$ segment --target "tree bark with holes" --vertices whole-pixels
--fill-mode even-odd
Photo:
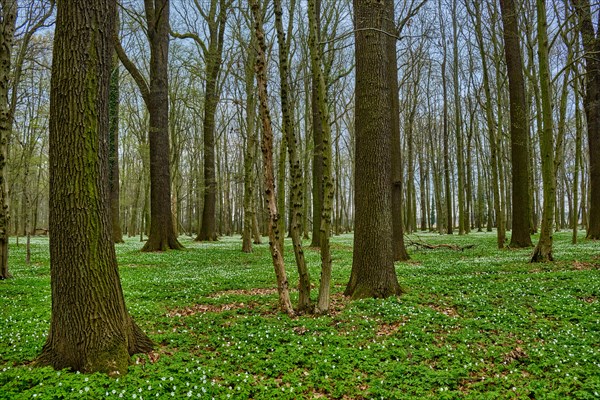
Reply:
[[[259,108],[262,124],[261,148],[263,157],[265,192],[265,202],[268,210],[269,218],[268,230],[270,250],[277,280],[280,305],[285,313],[291,316],[295,315],[289,295],[289,286],[279,239],[286,232],[278,231],[278,219],[280,215],[277,208],[277,200],[275,190],[273,164],[273,133],[268,101],[266,66],[266,47],[261,11],[257,0],[252,0],[250,4],[254,19],[254,28],[258,44],[256,48],[257,54],[255,68],[258,90]]]

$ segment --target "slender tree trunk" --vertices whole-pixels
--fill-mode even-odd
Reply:
[[[388,69],[387,74],[389,81],[389,85],[391,106],[391,165],[392,169],[391,174],[392,212],[392,241],[393,257],[394,261],[405,261],[409,259],[404,242],[404,232],[402,218],[403,206],[402,202],[403,190],[402,155],[400,133],[400,113],[398,79],[397,49],[396,45],[398,33],[395,24],[395,9],[393,1],[388,1],[385,6],[391,8],[385,12],[388,17],[386,29],[389,35],[387,38],[386,48],[388,60]],[[408,185],[414,185],[412,181],[414,177],[409,174],[409,181]],[[412,203],[409,195],[406,202]],[[412,120],[409,120],[408,124],[412,125]],[[413,168],[409,164],[409,171]],[[409,163],[413,160],[409,158]]]
[[[312,112],[312,126],[313,146],[312,189],[313,211],[312,237],[310,247],[320,247],[321,216],[323,201],[323,151],[322,147],[323,139],[323,122],[319,116],[318,94],[319,88],[319,83],[316,77],[318,71],[314,71],[314,67],[311,62],[312,90],[311,104]],[[316,26],[316,41],[320,51],[321,6],[321,0],[315,0]]]
[[[538,53],[540,73],[540,90],[541,94],[543,123],[540,141],[540,149],[543,183],[543,210],[540,236],[531,258],[531,262],[539,262],[552,261],[554,208],[556,200],[556,180],[554,160],[554,149],[552,105],[552,92],[548,52],[549,46],[548,42],[547,29],[545,0],[536,0],[537,16]]]
[[[108,94],[116,2],[109,0],[74,0],[58,3],[52,70],[50,116],[50,239],[52,310],[49,334],[37,363],[59,369],[68,368],[84,372],[104,372],[113,376],[126,374],[131,354],[152,350],[152,343],[134,322],[125,306],[110,227],[110,218],[108,204]]]
[[[579,178],[581,166],[580,162],[582,151],[582,136],[583,126],[580,106],[579,87],[579,79],[577,72],[576,66],[573,66],[575,78],[573,82],[573,90],[574,94],[576,135],[575,140],[575,151],[573,184],[572,188],[573,194],[572,223],[572,244],[577,244],[578,236],[579,206],[578,202]]]
[[[486,106],[485,104],[486,117],[489,140],[491,169],[492,175],[491,183],[493,191],[493,207],[495,212],[497,229],[497,244],[500,249],[504,247],[505,237],[505,224],[503,208],[501,201],[500,180],[500,164],[498,142],[493,113],[493,103],[490,86],[486,51],[484,45],[481,18],[481,6],[478,1],[474,1],[475,15],[475,28],[478,45],[482,61],[483,84],[486,98]]]
[[[301,163],[298,151],[298,139],[295,133],[293,119],[293,113],[290,102],[289,64],[288,66],[291,25],[291,21],[288,27],[288,36],[287,40],[283,25],[283,12],[280,0],[274,0],[275,16],[279,53],[280,94],[283,120],[283,131],[287,144],[291,180],[290,185],[290,192],[291,223],[290,230],[299,280],[298,288],[299,292],[297,311],[303,313],[310,310],[310,276],[306,263],[302,246],[301,229],[303,206],[303,198],[302,187],[303,181]],[[291,16],[295,7],[295,1],[291,1]]]
[[[268,101],[266,67],[266,58],[265,54],[266,46],[262,22],[262,17],[257,0],[251,0],[251,6],[254,18],[254,27],[258,45],[256,48],[257,54],[255,70],[257,79],[259,107],[262,123],[262,136],[261,145],[263,157],[265,184],[265,201],[269,214],[269,226],[268,230],[271,254],[277,280],[280,305],[284,311],[291,316],[295,315],[289,295],[289,286],[282,253],[279,243],[279,236],[285,233],[278,230],[278,220],[280,216],[277,208],[277,204],[274,181],[273,164],[273,134]]]
[[[244,214],[242,251],[248,253],[252,253],[252,241],[253,225],[256,217],[254,202],[256,181],[254,171],[256,152],[256,104],[254,78],[254,67],[256,60],[256,52],[252,50],[256,45],[256,37],[252,30],[250,43],[247,49],[247,58],[245,68],[245,81],[246,101],[245,105],[246,115],[246,145],[244,151]]]
[[[464,145],[462,127],[462,111],[460,94],[459,67],[459,49],[458,45],[459,37],[459,33],[457,12],[458,0],[453,0],[452,5],[452,21],[453,43],[453,90],[455,106],[455,126],[456,146],[457,178],[458,204],[459,235],[465,234],[468,230],[468,216],[465,205],[465,174],[464,170],[465,166],[463,149]]]
[[[447,68],[447,49],[446,40],[444,19],[442,11],[442,2],[440,0],[439,7],[439,15],[441,23],[441,27],[440,27],[443,46],[443,59],[441,65],[441,70],[443,97],[443,153],[444,175],[445,212],[446,214],[446,233],[451,235],[453,232],[454,219],[453,218],[453,209],[452,205],[453,201],[453,195],[451,190],[450,173],[450,157],[449,140],[448,107]]]
[[[315,310],[318,313],[325,313],[329,312],[332,264],[329,240],[331,233],[332,204],[334,192],[334,186],[332,178],[332,158],[331,127],[329,123],[329,113],[326,92],[326,85],[323,70],[323,62],[319,39],[320,35],[319,26],[320,0],[308,0],[309,28],[309,42],[312,76],[316,86],[317,94],[313,96],[313,111],[316,104],[316,114],[312,116],[320,121],[321,129],[320,133],[321,139],[320,145],[322,168],[322,181],[318,183],[321,187],[321,209],[313,211],[321,213],[320,224],[320,231],[318,235],[320,239],[321,267],[321,278],[317,303]]]

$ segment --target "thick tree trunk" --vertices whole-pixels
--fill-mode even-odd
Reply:
[[[529,170],[529,129],[523,70],[518,22],[514,0],[500,0],[504,30],[505,56],[507,65],[509,84],[511,143],[512,185],[512,232],[510,246],[516,248],[531,247],[530,226]]]
[[[117,2],[109,0],[73,0],[58,3],[51,87],[50,122],[50,236],[52,311],[50,332],[37,363],[60,369],[67,368],[84,372],[105,372],[112,376],[126,374],[130,355],[152,349],[152,343],[132,320],[125,306],[111,233],[108,203],[108,95],[112,48],[112,37]]]
[[[144,0],[147,28],[147,32],[150,48],[150,73],[149,86],[133,62],[129,59],[121,46],[115,29],[114,43],[117,55],[138,86],[148,110],[149,118],[150,180],[150,223],[147,241],[141,251],[165,251],[171,249],[182,249],[173,229],[173,219],[171,207],[171,187],[169,129],[168,74],[169,18],[170,0]]]
[[[171,205],[171,192],[169,136],[168,69],[169,27],[169,6],[170,0],[154,0],[154,5],[151,11],[147,9],[148,29],[148,36],[150,40],[151,57],[150,62],[150,82],[148,102],[149,119],[150,173],[150,230],[148,240],[141,251],[165,251],[171,249],[182,249],[173,229],[173,219]]]
[[[120,221],[120,204],[119,157],[119,71],[118,58],[114,55],[110,81],[109,100],[109,172],[110,208],[113,242],[117,243],[124,243]]]
[[[0,43],[0,280],[7,279],[11,277],[8,266],[9,236],[10,217],[8,203],[8,186],[6,172],[6,163],[8,143],[9,138],[12,128],[12,115],[9,103],[9,84],[11,73],[11,56],[17,16],[17,0],[1,0],[0,4],[2,8],[0,11]]]
[[[589,213],[587,231],[587,238],[596,240],[600,239],[600,61],[598,57],[600,50],[600,28],[594,25],[592,18],[592,13],[589,0],[572,0],[578,16],[580,30],[586,63],[586,74],[584,104],[587,125],[589,157],[589,168],[590,184]]]
[[[355,227],[353,260],[351,276],[345,291],[346,295],[355,299],[371,297],[382,298],[401,294],[393,262],[391,208],[391,154],[390,149],[392,137],[391,115],[392,105],[389,87],[389,73],[388,36],[385,32],[387,27],[386,20],[393,19],[392,8],[388,4],[391,0],[380,2],[373,2],[365,0],[354,0],[355,24],[356,92],[355,133],[356,137],[355,214],[356,222]]]

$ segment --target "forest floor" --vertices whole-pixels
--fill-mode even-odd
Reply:
[[[497,250],[495,233],[473,233],[462,237],[423,233],[409,238],[432,244],[474,245],[462,251],[449,248],[427,249],[409,246],[410,262],[395,264],[400,282],[407,292],[398,298],[349,302],[342,294],[350,273],[352,258],[352,235],[333,237],[333,313],[324,317],[303,316],[292,319],[278,311],[274,274],[267,244],[256,246],[253,254],[242,254],[240,237],[222,238],[218,243],[195,243],[189,238],[182,238],[186,251],[155,254],[140,253],[141,243],[135,238],[116,246],[126,303],[133,317],[158,345],[152,354],[134,356],[128,375],[115,379],[100,374],[86,375],[29,366],[41,349],[48,331],[50,310],[48,238],[33,238],[31,265],[25,265],[25,245],[11,242],[10,264],[14,279],[0,283],[0,399],[122,398],[131,399],[170,398],[220,398],[259,399],[334,398],[357,399],[460,398],[483,399],[489,398],[586,399],[600,398],[600,243],[583,240],[573,247],[569,231],[555,234],[554,264],[528,264],[530,250]],[[320,260],[318,252],[309,248],[306,252],[314,284],[318,286]],[[292,287],[298,281],[290,243],[286,243],[286,263]]]

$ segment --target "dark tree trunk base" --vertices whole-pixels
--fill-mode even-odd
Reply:
[[[118,377],[126,374],[130,363],[130,359],[133,354],[147,353],[153,350],[154,344],[148,336],[131,319],[131,333],[127,341],[125,338],[117,338],[112,345],[108,345],[102,349],[92,349],[70,348],[53,343],[49,340],[44,346],[41,353],[33,364],[40,367],[49,366],[57,370],[67,369],[84,373],[93,373],[97,372],[104,373],[112,377]]]
[[[183,250],[184,248],[179,241],[175,238],[149,238],[146,242],[141,251],[144,252],[162,252],[170,250]]]
[[[534,250],[533,254],[530,261],[531,263],[544,262],[553,262],[552,250],[552,246],[542,245],[544,244],[538,244]]]
[[[195,241],[200,242],[214,242],[218,241],[218,235],[215,233],[208,235],[210,234],[206,234],[200,233],[195,239]]]
[[[383,286],[375,286],[371,285],[367,282],[353,285],[349,284],[345,290],[344,295],[349,297],[353,300],[368,298],[386,298],[394,296],[399,296],[403,294],[403,292],[400,286],[396,284],[389,285]]]

